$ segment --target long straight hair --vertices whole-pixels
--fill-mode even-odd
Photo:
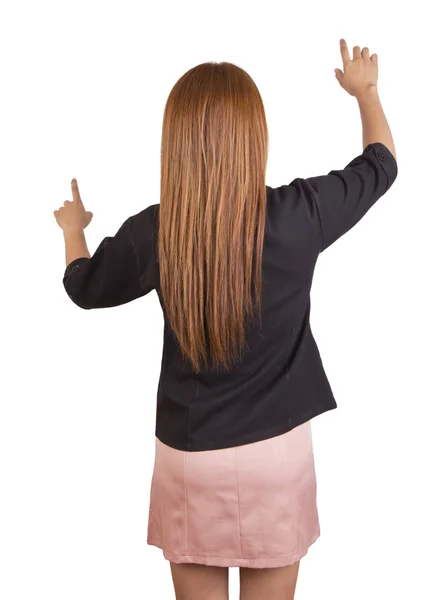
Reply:
[[[203,368],[230,369],[244,356],[246,326],[257,318],[261,324],[262,257],[266,212],[266,187],[265,180],[268,151],[268,131],[262,98],[254,81],[242,68],[227,62],[205,62],[187,71],[172,88],[166,103],[163,120],[161,150],[161,184],[158,247],[161,292],[168,321],[178,340],[181,352],[197,373]]]

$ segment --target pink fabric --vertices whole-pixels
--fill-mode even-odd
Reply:
[[[155,462],[151,487],[147,543],[162,549],[165,558],[175,563],[197,563],[214,566],[263,568],[284,566],[295,563],[306,554],[310,545],[318,539],[320,531],[316,500],[316,480],[310,421],[282,435],[254,443],[225,449],[196,452],[179,451],[164,444],[156,438]]]

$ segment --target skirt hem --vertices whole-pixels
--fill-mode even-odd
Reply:
[[[157,547],[163,551],[163,555],[167,560],[176,564],[194,563],[209,566],[228,567],[265,568],[274,568],[288,566],[294,564],[306,556],[309,549],[312,545],[320,536],[320,531],[318,531],[312,537],[303,549],[295,554],[288,557],[268,558],[247,558],[225,557],[182,555],[171,552],[165,550],[160,542],[150,537],[147,540],[147,544],[153,546]]]

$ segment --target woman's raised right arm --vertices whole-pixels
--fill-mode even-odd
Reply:
[[[339,41],[343,65],[343,70],[335,69],[336,77],[342,88],[357,99],[359,105],[363,130],[363,149],[370,144],[377,142],[384,144],[396,159],[396,153],[391,131],[382,107],[378,93],[377,85],[378,75],[378,58],[376,54],[369,56],[369,50],[366,46],[362,51],[358,45],[353,48],[353,58],[351,59],[346,43],[343,39]]]

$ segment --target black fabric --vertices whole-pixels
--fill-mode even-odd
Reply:
[[[165,318],[163,355],[157,396],[156,435],[163,443],[180,450],[197,451],[217,449],[250,443],[279,435],[337,406],[310,327],[310,290],[316,262],[320,253],[353,227],[391,186],[396,178],[398,170],[395,158],[382,143],[373,143],[343,169],[331,171],[328,175],[294,180],[289,184],[274,188],[267,186],[267,210],[263,257],[263,299],[262,326],[260,330],[250,326],[247,332],[247,346],[241,366],[227,372],[204,371],[196,375],[181,356],[176,339],[168,324],[161,295],[157,255],[159,204],[152,205],[126,220],[115,235],[104,239],[91,258],[79,258],[70,263],[65,271],[63,282],[69,297],[80,307],[86,309],[110,307],[125,304],[156,289]]]

